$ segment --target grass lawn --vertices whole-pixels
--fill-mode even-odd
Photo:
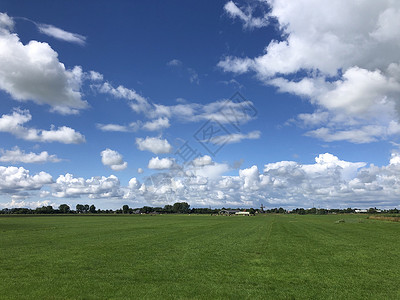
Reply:
[[[117,298],[178,299],[256,298],[261,299],[400,299],[400,223],[374,220],[367,220],[365,216],[353,215],[306,216],[292,215],[267,215],[252,217],[221,217],[185,215],[132,216],[46,216],[0,217],[0,299],[82,299]],[[340,219],[344,219],[345,223],[336,223]]]

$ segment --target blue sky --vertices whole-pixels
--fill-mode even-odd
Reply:
[[[85,2],[74,5],[69,1],[43,1],[37,2],[3,1],[0,5],[0,207],[33,207],[45,205],[92,203],[101,208],[118,208],[125,204],[135,208],[145,205],[161,206],[183,200],[195,207],[284,207],[288,209],[298,207],[398,207],[400,186],[399,116],[400,76],[400,4],[383,1],[369,3],[342,1],[321,2],[270,0],[266,1],[164,1],[144,2],[110,1]],[[185,149],[193,155],[182,155]]]

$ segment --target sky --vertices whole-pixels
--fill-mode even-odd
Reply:
[[[130,207],[159,206],[185,201],[193,207],[281,207],[292,209],[297,207],[346,208],[399,208],[400,182],[400,2],[388,0],[364,1],[261,0],[247,1],[56,1],[19,1],[3,0],[0,4],[0,208],[27,207],[92,204],[101,209],[116,209],[127,203]]]

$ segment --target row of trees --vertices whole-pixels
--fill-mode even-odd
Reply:
[[[34,209],[24,208],[7,208],[0,210],[0,214],[191,214],[218,214],[221,209],[201,208],[190,208],[189,204],[185,202],[178,202],[171,205],[166,205],[163,207],[158,207],[144,206],[140,208],[131,208],[127,205],[123,205],[122,209],[112,210],[110,209],[106,210],[96,209],[95,205],[81,204],[77,204],[74,211],[68,204],[61,204],[56,210],[51,206],[45,206]],[[239,209],[248,211],[252,214],[261,213],[266,213],[283,214],[290,213],[303,215],[308,214],[320,214],[320,215],[336,213],[337,214],[353,213],[357,210],[352,208],[340,209],[322,209],[312,208],[308,209],[298,208],[289,211],[281,207],[280,208],[264,209],[256,209],[252,208],[248,209]],[[399,209],[379,210],[376,208],[369,208],[366,212],[371,214],[379,212],[385,213],[396,214],[400,213]],[[230,210],[232,208],[221,208]]]
[[[14,208],[8,209],[9,208],[1,209],[0,214],[63,214],[84,213],[104,213],[104,211],[96,210],[96,207],[93,205],[89,206],[88,204],[83,205],[81,204],[76,205],[76,210],[71,210],[70,206],[66,204],[61,204],[56,210],[51,206],[47,206],[37,207],[36,209],[22,208]]]
[[[193,209],[190,209],[190,205],[188,203],[184,202],[178,202],[171,205],[166,205],[163,207],[157,207],[145,206],[141,208],[129,208],[129,206],[125,204],[122,208],[122,213],[126,214],[139,213],[143,213],[147,214],[152,213],[180,213],[182,214],[193,213]]]

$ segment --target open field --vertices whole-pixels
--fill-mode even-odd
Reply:
[[[311,299],[400,299],[400,223],[369,220],[365,216],[353,215],[306,216],[292,215],[269,215],[253,217],[220,217],[185,215],[131,216],[44,216],[0,217],[0,298],[62,299],[127,298],[169,299],[184,298],[211,299],[220,298]]]

